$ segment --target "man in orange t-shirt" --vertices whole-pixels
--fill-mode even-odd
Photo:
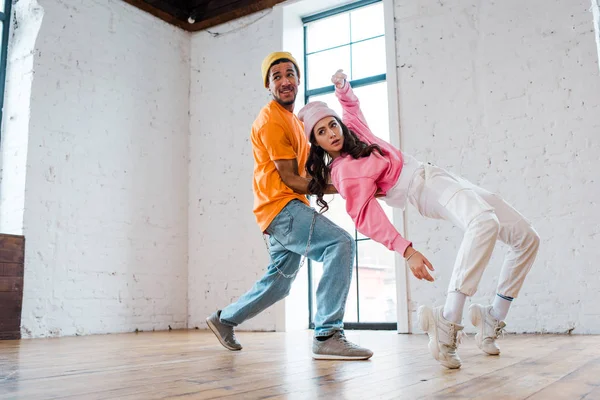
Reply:
[[[264,276],[246,293],[235,302],[208,317],[206,322],[223,346],[230,350],[241,350],[242,346],[235,337],[234,327],[258,314],[273,304],[287,296],[299,269],[302,255],[323,264],[323,274],[317,289],[317,312],[314,319],[315,331],[312,348],[313,358],[353,360],[370,358],[373,353],[350,342],[344,337],[343,318],[353,270],[355,247],[354,239],[345,231],[311,208],[307,199],[309,179],[305,177],[305,169],[309,148],[302,123],[293,113],[300,77],[298,64],[291,54],[286,52],[275,52],[268,55],[262,63],[262,79],[273,98],[260,112],[253,124],[251,133],[254,161],[254,213],[261,231],[268,235],[271,261]],[[328,193],[336,193],[334,188],[330,187]]]

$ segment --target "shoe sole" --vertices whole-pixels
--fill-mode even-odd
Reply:
[[[437,331],[437,327],[432,309],[425,306],[420,306],[417,313],[418,320],[419,326],[422,330],[426,332],[429,337],[429,342],[428,347],[432,356],[437,361],[443,366],[449,369],[457,369],[461,367],[461,365],[455,366],[457,365],[450,364],[443,360],[439,359],[440,350],[438,346]],[[431,334],[430,333],[430,325],[432,325]],[[431,346],[433,343],[433,348]]]
[[[350,356],[328,355],[324,355],[312,353],[312,358],[316,360],[366,360],[372,357],[372,354],[368,356]]]
[[[482,312],[481,308],[475,305],[470,305],[469,310],[470,318],[472,325],[478,329],[478,333],[475,336],[475,341],[477,346],[486,354],[495,356],[500,354],[500,351],[496,352],[489,352],[483,349],[482,342],[481,338],[482,334],[480,326],[482,324],[482,320],[481,316]]]
[[[213,333],[222,345],[227,349],[231,351],[238,351],[242,349],[243,348],[235,348],[230,346],[222,339],[220,334],[218,333],[218,329],[217,329],[209,318],[207,318],[206,321],[209,328]]]

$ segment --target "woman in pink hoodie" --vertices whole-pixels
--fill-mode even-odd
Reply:
[[[310,102],[299,113],[299,117],[304,123],[305,133],[312,144],[306,168],[312,179],[308,190],[317,196],[317,203],[325,212],[328,203],[323,199],[325,186],[331,182],[346,201],[346,209],[360,233],[401,254],[416,278],[434,281],[428,270],[434,270],[428,259],[413,247],[411,242],[402,237],[387,217],[378,201],[378,197],[392,207],[404,209],[407,202],[412,204],[423,216],[452,222],[464,231],[464,236],[456,259],[445,305],[434,308],[422,306],[418,310],[419,326],[430,336],[429,349],[436,360],[448,368],[458,368],[462,365],[457,350],[463,327],[461,323],[466,297],[474,295],[484,270],[488,263],[497,239],[509,245],[502,269],[493,305],[485,306],[474,304],[469,308],[471,321],[477,328],[476,343],[486,354],[497,355],[500,351],[495,341],[505,326],[504,320],[513,299],[517,296],[537,254],[539,243],[539,236],[527,220],[501,198],[437,166],[423,163],[404,153],[372,133],[361,111],[359,101],[353,92],[343,72],[339,70],[332,78],[343,112],[342,119],[323,102]]]

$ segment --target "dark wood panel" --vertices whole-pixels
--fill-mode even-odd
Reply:
[[[0,332],[12,331],[21,329],[20,328],[20,316],[19,318],[11,317],[8,317],[4,318],[0,318]]]
[[[190,10],[194,11],[195,10],[202,11],[206,12],[207,11],[226,8],[228,7],[232,8],[236,8],[234,4],[236,3],[239,4],[244,3],[244,0],[193,0],[189,2],[192,4]]]
[[[18,300],[18,304],[21,304],[22,298],[22,293],[16,292],[11,292],[13,291],[9,292],[0,292],[0,304],[9,304],[9,302],[17,302]]]
[[[25,241],[23,236],[8,235],[4,234],[0,234],[0,263],[18,263],[22,264],[24,261],[24,249]]]
[[[0,292],[23,291],[23,277],[0,277]]]
[[[191,25],[188,30],[193,31],[199,31],[255,13],[274,6],[286,0],[261,0],[257,1],[241,1],[237,3],[230,4],[230,7],[221,8],[212,12],[209,9],[204,16],[198,16],[195,23]]]
[[[198,31],[254,13],[273,6],[284,1],[284,0],[207,0],[122,0],[169,23],[188,31]],[[196,23],[190,23],[187,19],[192,16]]]
[[[190,25],[187,21],[187,16],[184,21],[182,17],[178,18],[175,16],[150,4],[143,0],[123,0],[123,1],[136,7],[151,14],[164,21],[168,23],[179,27],[185,30],[189,30]]]
[[[16,340],[21,338],[20,331],[20,329],[18,330],[7,332],[0,332],[0,340]]]
[[[20,318],[22,310],[21,305],[22,304],[14,304],[10,305],[2,305],[2,307],[0,307],[0,320],[14,320]]]
[[[0,277],[23,277],[24,273],[24,271],[23,264],[19,263],[0,263]]]

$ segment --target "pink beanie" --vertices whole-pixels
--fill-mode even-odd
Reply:
[[[310,136],[315,125],[322,119],[326,117],[331,116],[335,117],[341,120],[334,110],[329,108],[326,103],[319,101],[315,101],[307,104],[299,111],[298,117],[300,121],[304,122],[304,128],[306,137],[310,142]]]

